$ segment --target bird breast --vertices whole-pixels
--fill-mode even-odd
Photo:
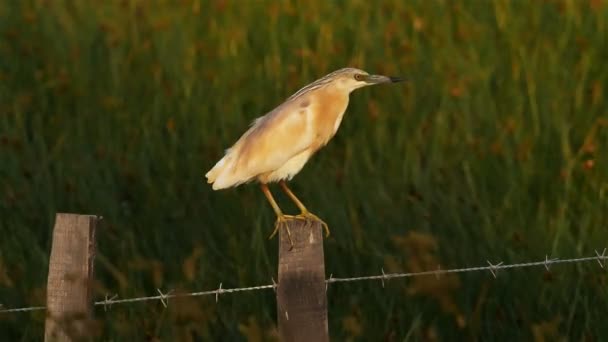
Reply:
[[[319,90],[300,99],[295,103],[297,110],[297,115],[305,115],[307,124],[306,133],[302,132],[302,134],[311,134],[312,137],[310,146],[291,158],[278,169],[259,175],[258,178],[262,183],[267,183],[285,179],[289,180],[301,170],[311,156],[317,151],[328,143],[330,139],[334,136],[338,129],[348,104],[348,94],[337,92]]]
[[[314,151],[326,145],[329,141],[336,133],[341,123],[344,114],[348,105],[349,98],[348,93],[327,89],[321,89],[311,94],[310,113],[314,117],[312,118],[313,130],[315,133],[313,147]]]

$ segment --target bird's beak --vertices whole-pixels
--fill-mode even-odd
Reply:
[[[404,81],[404,78],[398,77],[387,76],[379,75],[371,75],[367,76],[365,81],[368,83],[374,84],[389,83],[395,83]]]

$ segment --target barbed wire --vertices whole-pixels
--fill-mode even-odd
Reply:
[[[437,270],[417,272],[407,273],[384,273],[383,269],[381,275],[341,278],[333,278],[330,274],[330,278],[326,280],[326,283],[345,282],[350,282],[368,280],[387,280],[395,278],[402,278],[418,276],[425,276],[432,275],[439,276],[444,274],[483,271],[489,271],[496,279],[497,275],[497,271],[501,269],[522,268],[538,266],[544,266],[548,272],[551,264],[558,264],[584,262],[597,261],[602,269],[604,266],[603,261],[608,259],[608,255],[606,255],[606,248],[601,254],[595,250],[596,256],[585,257],[566,259],[557,259],[559,258],[549,259],[548,254],[543,261],[538,261],[521,263],[507,264],[501,262],[494,264],[487,260],[488,266],[484,266],[450,269],[444,269],[438,268]]]
[[[483,266],[448,269],[442,269],[439,267],[435,270],[424,271],[420,272],[396,273],[386,273],[381,269],[381,275],[338,278],[334,278],[333,274],[325,281],[327,290],[329,284],[344,282],[352,282],[370,280],[381,280],[383,288],[385,284],[384,281],[392,279],[435,275],[438,279],[441,275],[448,274],[487,271],[489,271],[495,279],[499,270],[543,266],[549,271],[550,266],[555,264],[578,263],[596,261],[601,268],[605,268],[604,261],[608,260],[607,250],[605,247],[601,254],[596,250],[594,256],[565,259],[553,258],[551,260],[547,254],[544,260],[530,262],[507,264],[500,262],[494,264],[487,260],[487,266]],[[211,295],[215,295],[216,302],[218,302],[220,294],[226,294],[240,292],[264,290],[271,289],[276,290],[278,284],[271,278],[272,284],[256,286],[224,289],[221,282],[219,288],[214,290],[203,291],[187,293],[174,293],[172,290],[164,294],[160,289],[156,289],[159,295],[119,299],[117,295],[110,297],[106,295],[105,299],[94,302],[94,306],[103,306],[105,311],[115,304],[121,304],[150,301],[160,301],[163,306],[167,307],[171,298],[195,297]],[[0,303],[0,313],[10,313],[27,312],[45,310],[47,307],[41,306],[14,308],[6,308]]]

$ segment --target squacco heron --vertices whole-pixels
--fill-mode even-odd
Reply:
[[[251,126],[225,154],[206,175],[208,183],[212,183],[212,189],[217,190],[232,187],[255,180],[261,184],[261,188],[277,216],[274,229],[270,237],[274,236],[281,226],[285,226],[291,244],[291,235],[286,224],[289,219],[304,220],[308,223],[315,220],[320,222],[329,237],[329,229],[327,224],[309,211],[288,187],[285,181],[292,179],[303,167],[312,155],[328,143],[331,138],[336,134],[348,105],[350,93],[356,89],[371,85],[401,81],[401,78],[369,74],[365,71],[353,68],[343,68],[327,75],[302,88],[277,107],[263,116],[256,119]],[[280,187],[302,212],[298,215],[284,215],[268,188],[268,183],[279,182]]]

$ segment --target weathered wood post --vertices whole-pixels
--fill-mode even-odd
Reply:
[[[294,245],[292,250],[285,229],[281,229],[279,233],[279,260],[277,298],[277,311],[279,330],[281,341],[329,341],[324,257],[322,228],[320,223],[314,222],[311,227],[300,221],[292,221],[288,223]]]
[[[45,326],[45,341],[72,341],[90,338],[88,329],[92,320],[92,284],[94,267],[95,243],[95,232],[98,219],[97,216],[57,213],[53,234],[52,246],[49,263],[49,269],[47,285],[47,316]]]

